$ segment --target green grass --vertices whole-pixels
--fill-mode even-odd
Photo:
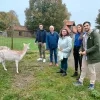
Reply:
[[[30,49],[31,51],[36,50],[37,50],[37,46],[35,45],[34,44],[35,39],[33,38],[28,38],[22,37],[24,38],[14,38],[13,41],[13,45],[14,43],[13,47],[14,49],[21,50],[23,47],[23,43],[30,43]],[[11,38],[9,37],[10,38],[6,37],[0,37],[0,46],[6,46],[11,47]]]
[[[55,73],[60,69],[57,67],[50,67],[48,66],[48,62],[45,64],[41,62],[36,63],[37,56],[38,58],[37,52],[31,52],[33,53],[28,52],[19,64],[19,74],[16,74],[15,65],[15,63],[13,62],[6,62],[6,66],[8,70],[7,72],[3,70],[3,68],[1,64],[0,65],[0,100],[100,100],[100,83],[96,81],[96,85],[95,90],[91,91],[88,90],[89,80],[87,79],[85,79],[84,86],[80,87],[77,87],[73,86],[73,82],[77,81],[76,80],[76,78],[72,78],[71,76],[73,73],[73,71],[69,66],[68,71],[68,76],[64,77],[63,77],[59,74]],[[20,42],[16,40],[16,41],[20,43],[19,46],[21,46],[22,41],[26,42],[26,43],[30,41],[32,44],[33,39],[21,39],[21,41]],[[37,47],[33,44],[31,45],[31,50],[36,50]],[[19,49],[17,46],[15,47]]]
[[[76,79],[71,77],[73,71],[70,67],[68,70],[68,76],[64,77],[63,77],[59,74],[55,73],[60,69],[56,67],[50,67],[49,68],[48,63],[44,64],[41,62],[37,63],[36,60],[37,56],[36,52],[30,55],[29,52],[19,64],[19,69],[20,73],[18,74],[16,74],[15,69],[15,64],[12,62],[7,62],[6,65],[8,70],[7,72],[3,70],[2,66],[0,64],[0,100],[100,100],[100,93],[99,95],[100,89],[100,83],[97,82],[96,84],[96,88],[94,91],[90,91],[88,90],[89,80],[87,79],[85,80],[84,85],[85,86],[79,87],[72,86],[74,81],[75,83]]]

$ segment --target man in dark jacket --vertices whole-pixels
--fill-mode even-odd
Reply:
[[[57,53],[58,41],[59,37],[58,33],[54,31],[54,26],[51,26],[49,27],[50,31],[47,35],[47,42],[46,40],[47,45],[47,49],[49,49],[50,53],[50,66],[54,65],[53,64],[53,54],[54,52],[55,64],[57,66],[58,66],[57,57]]]
[[[84,22],[83,24],[85,32],[85,34],[83,36],[83,42],[82,51],[80,51],[80,54],[83,55],[82,64],[82,71],[80,76],[79,81],[74,84],[76,86],[83,85],[83,81],[85,77],[88,70],[89,70],[90,76],[90,83],[89,88],[90,90],[94,89],[94,86],[96,78],[95,66],[100,62],[100,36],[99,32],[98,32],[95,30],[91,30],[91,23],[89,22]]]
[[[38,47],[40,55],[40,56],[41,57],[36,60],[39,61],[43,60],[43,62],[46,62],[45,55],[45,50],[46,36],[46,30],[43,29],[43,25],[41,23],[39,26],[39,30],[37,31],[35,43],[38,42]]]

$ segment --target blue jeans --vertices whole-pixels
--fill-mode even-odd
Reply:
[[[61,71],[62,69],[65,73],[67,71],[68,65],[67,60],[68,62],[68,58],[63,58],[63,60],[61,62]]]
[[[50,62],[53,63],[53,57],[55,61],[55,64],[57,64],[57,48],[53,49],[50,49]],[[54,53],[54,58],[53,56]]]

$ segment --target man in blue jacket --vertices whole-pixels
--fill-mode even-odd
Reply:
[[[43,25],[41,24],[39,24],[39,30],[37,31],[35,43],[38,42],[38,47],[40,55],[40,56],[41,57],[36,60],[39,61],[43,60],[43,62],[46,62],[45,55],[45,50],[46,36],[46,30],[43,29]]]
[[[59,37],[58,33],[54,31],[54,26],[51,26],[49,27],[50,31],[47,35],[47,39],[46,44],[47,42],[47,48],[50,52],[50,64],[48,65],[52,66],[53,64],[53,54],[54,52],[55,65],[58,66],[57,58],[57,54],[58,42]]]

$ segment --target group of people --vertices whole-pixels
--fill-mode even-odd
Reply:
[[[68,66],[67,61],[69,56],[71,52],[72,46],[72,39],[69,34],[69,33],[66,29],[62,29],[59,35],[58,32],[54,31],[54,26],[51,25],[49,28],[50,32],[46,32],[43,28],[43,26],[41,23],[39,26],[39,29],[36,34],[36,38],[35,43],[38,42],[38,46],[40,55],[40,58],[37,59],[37,61],[41,61],[46,62],[45,54],[45,50],[49,50],[50,56],[50,62],[49,66],[53,66],[54,63],[54,66],[59,66],[58,64],[58,60],[62,61],[61,62],[61,67],[60,71],[56,72],[58,73],[62,73],[62,76],[66,76],[67,74],[67,68]],[[62,55],[62,59],[61,57]]]
[[[94,86],[96,78],[95,66],[100,62],[100,39],[99,41],[100,36],[99,32],[96,31],[91,29],[91,23],[87,21],[83,23],[83,26],[82,24],[78,24],[77,26],[77,30],[75,33],[72,29],[72,31],[74,34],[74,40],[70,35],[70,34],[67,30],[67,29],[62,28],[59,34],[55,31],[54,30],[54,26],[51,25],[49,28],[50,32],[45,32],[47,31],[43,29],[43,25],[41,23],[39,26],[39,30],[38,30],[36,35],[36,39],[35,43],[38,42],[38,46],[40,55],[40,58],[36,60],[39,61],[43,61],[45,64],[46,60],[45,55],[45,50],[49,50],[50,54],[50,62],[49,66],[53,66],[53,61],[56,61],[54,62],[55,66],[59,66],[58,63],[58,59],[61,62],[60,69],[57,73],[61,73],[62,76],[67,76],[68,60],[69,55],[70,56],[72,50],[73,52],[74,60],[75,70],[74,74],[71,76],[74,77],[78,76],[78,66],[79,64],[80,72],[80,77],[79,77],[77,82],[74,83],[75,86],[81,86],[83,85],[83,81],[85,77],[88,70],[89,70],[90,76],[90,82],[89,89],[94,89]],[[53,59],[54,57],[54,60]]]

